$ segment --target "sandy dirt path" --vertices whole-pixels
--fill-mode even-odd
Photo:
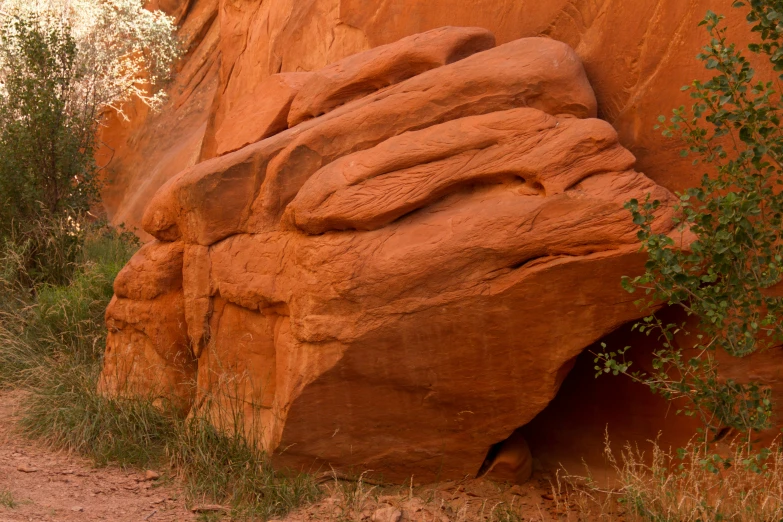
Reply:
[[[15,428],[20,394],[16,392],[0,392],[0,522],[44,521],[49,522],[91,522],[96,521],[133,522],[192,521],[197,519],[186,507],[183,493],[164,476],[157,480],[145,480],[145,475],[136,471],[125,471],[115,467],[95,468],[88,460],[62,452],[55,452],[19,436]]]
[[[165,474],[158,480],[146,480],[145,473],[137,470],[123,470],[116,467],[95,468],[89,460],[67,453],[54,451],[20,436],[16,430],[21,393],[0,391],[0,522],[90,522],[99,521],[122,522],[195,522],[199,518],[186,507],[182,490]],[[346,521],[413,522],[480,522],[507,520],[495,511],[504,504],[514,506],[525,521],[552,522],[565,519],[553,503],[548,481],[540,478],[509,489],[488,481],[478,480],[453,481],[416,488],[416,492],[405,487],[386,488],[336,481],[324,484],[324,497],[313,505],[305,506],[274,522],[342,522]]]

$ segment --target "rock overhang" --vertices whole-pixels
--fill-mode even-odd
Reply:
[[[102,386],[108,392],[196,378],[195,400],[179,384],[170,391],[199,408],[220,408],[223,382],[239,386],[239,400],[247,406],[262,445],[283,465],[364,468],[394,480],[457,477],[476,471],[487,449],[540,412],[556,394],[565,368],[586,346],[641,314],[619,284],[619,275],[638,272],[644,264],[624,201],[649,194],[664,202],[657,212],[656,231],[670,231],[672,194],[633,169],[634,157],[620,145],[613,127],[596,118],[596,100],[578,57],[565,43],[530,37],[492,48],[487,31],[444,27],[421,37],[436,49],[472,42],[474,54],[401,71],[409,44],[391,45],[330,66],[326,81],[305,83],[299,93],[281,98],[290,108],[309,106],[297,96],[306,92],[314,107],[287,118],[295,126],[181,172],[157,192],[144,217],[145,229],[159,240],[144,247],[119,279],[118,289],[134,286],[124,281],[132,274],[161,288],[152,293],[119,291],[107,314],[111,329]],[[129,318],[133,309],[146,310],[140,317],[146,333],[179,324],[177,337],[139,339]],[[179,261],[182,279],[169,274]],[[163,297],[182,303],[172,307]]]

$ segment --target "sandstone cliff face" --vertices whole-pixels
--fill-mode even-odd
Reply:
[[[104,192],[107,211],[113,222],[140,226],[141,217],[155,191],[174,175],[201,160],[229,150],[264,134],[276,115],[265,111],[266,97],[286,99],[302,80],[295,77],[269,79],[273,74],[314,72],[344,57],[441,26],[481,27],[492,32],[500,45],[524,37],[543,35],[570,44],[582,61],[596,95],[599,117],[611,123],[620,135],[620,142],[638,158],[638,167],[654,180],[673,191],[693,183],[699,176],[677,155],[678,147],[651,130],[658,115],[689,100],[678,88],[705,73],[695,60],[705,36],[696,25],[708,8],[727,15],[732,36],[742,43],[749,33],[741,11],[731,8],[730,0],[671,2],[656,0],[554,0],[548,3],[531,0],[431,0],[380,0],[372,3],[358,0],[159,0],[150,3],[177,16],[190,51],[171,89],[172,100],[162,114],[148,117],[138,113],[131,123],[115,122],[105,128],[102,164],[108,163],[107,176],[115,182]],[[267,81],[277,82],[273,90],[262,84]]]
[[[157,393],[220,418],[243,411],[246,427],[281,465],[308,468],[325,463],[345,470],[369,469],[390,480],[456,478],[477,472],[489,448],[535,417],[551,402],[582,349],[640,314],[618,283],[619,274],[633,273],[641,267],[635,232],[623,202],[650,193],[661,202],[657,230],[670,231],[671,193],[634,169],[635,157],[621,145],[614,127],[599,119],[596,99],[578,55],[566,44],[543,38],[523,38],[496,46],[493,34],[482,28],[445,27],[360,53],[312,73],[274,75],[257,84],[248,125],[236,125],[225,96],[208,124],[201,161],[175,175],[155,193],[141,221],[151,240],[119,275],[107,317],[110,329],[101,388],[108,393]],[[195,398],[186,383],[195,378]]]

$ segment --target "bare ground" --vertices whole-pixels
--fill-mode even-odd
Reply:
[[[57,522],[130,521],[136,522],[191,521],[197,519],[185,506],[184,496],[171,479],[164,476],[157,480],[145,480],[145,475],[136,471],[127,471],[115,467],[95,468],[88,460],[63,452],[56,452],[20,436],[15,429],[20,392],[0,392],[0,522],[35,521]]]
[[[332,522],[355,521],[382,522],[549,522],[559,521],[578,519],[563,500],[558,503],[551,493],[548,480],[544,478],[534,479],[524,485],[509,487],[484,480],[471,480],[453,481],[411,488],[402,487],[384,488],[363,484],[335,482],[325,484],[326,496],[320,502],[293,512],[279,522]],[[513,509],[514,515],[507,515],[507,509]]]
[[[91,462],[76,455],[55,451],[19,435],[16,428],[21,392],[0,392],[0,522],[91,522],[95,521],[132,522],[196,521],[198,517],[189,510],[183,493],[174,479],[164,474],[157,480],[146,480],[145,473],[113,467],[95,468]],[[521,486],[508,487],[482,480],[451,481],[433,485],[384,487],[332,479],[323,483],[324,497],[319,502],[292,512],[280,522],[362,521],[385,522],[460,522],[517,520],[546,522],[563,519],[565,504],[552,495],[551,477],[542,475]],[[511,506],[520,518],[507,518],[502,515]]]

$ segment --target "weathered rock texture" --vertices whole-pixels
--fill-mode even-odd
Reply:
[[[99,388],[108,393],[119,395],[142,395],[156,400],[173,399],[176,406],[187,412],[193,399],[192,383],[195,379],[196,361],[190,350],[184,313],[186,309],[183,291],[183,242],[161,243],[153,241],[143,246],[119,274],[114,283],[115,294],[106,312],[109,333]]]
[[[443,26],[481,27],[495,34],[498,45],[524,37],[544,36],[568,43],[582,60],[598,101],[599,116],[614,125],[622,144],[638,158],[638,168],[671,191],[695,184],[701,174],[678,155],[679,146],[652,130],[658,115],[691,101],[679,87],[709,74],[695,58],[705,40],[705,33],[696,25],[708,8],[726,15],[731,37],[741,44],[750,37],[743,10],[731,8],[731,0],[694,0],[679,2],[656,0],[447,0],[244,0],[155,0],[150,3],[177,16],[189,51],[170,90],[171,101],[161,114],[147,116],[138,108],[130,124],[117,120],[106,128],[103,138],[107,145],[101,164],[108,163],[107,175],[114,181],[104,192],[106,209],[113,222],[137,226],[154,192],[175,174],[203,159],[230,151],[263,136],[276,115],[266,107],[268,97],[286,100],[298,87],[278,78],[268,90],[265,81],[275,74],[324,71],[322,79],[331,82],[338,70],[323,68],[345,57]],[[305,109],[315,114],[358,93],[402,79],[389,60],[386,72],[371,63],[350,64],[350,69],[364,71],[347,92],[324,90],[317,104]],[[430,49],[417,56],[417,72],[459,56],[460,46],[481,45],[480,35],[471,43],[456,35],[451,47]],[[398,59],[418,49],[409,47],[396,51]],[[304,99],[316,101],[309,93]]]
[[[242,125],[232,135],[231,117],[213,120],[225,137],[214,150],[242,148],[201,162],[177,174],[155,194],[143,218],[144,229],[156,239],[144,247],[118,277],[107,317],[110,329],[102,388],[117,393],[129,382],[135,394],[149,384],[164,385],[184,405],[193,399],[184,383],[197,374],[195,407],[223,420],[243,411],[246,425],[281,464],[307,468],[327,463],[342,469],[368,469],[391,480],[454,478],[477,472],[489,447],[530,421],[550,403],[577,356],[587,346],[640,314],[617,277],[640,269],[636,231],[622,203],[649,194],[665,203],[659,209],[658,231],[669,231],[671,193],[633,169],[635,160],[609,123],[595,118],[598,105],[579,58],[568,45],[546,38],[523,38],[493,48],[493,36],[481,29],[442,28],[353,56],[307,76],[296,94],[266,96],[261,113],[292,126],[286,130],[266,123],[255,128],[255,138],[283,130],[251,145]],[[277,92],[278,83],[274,76],[262,84]]]

